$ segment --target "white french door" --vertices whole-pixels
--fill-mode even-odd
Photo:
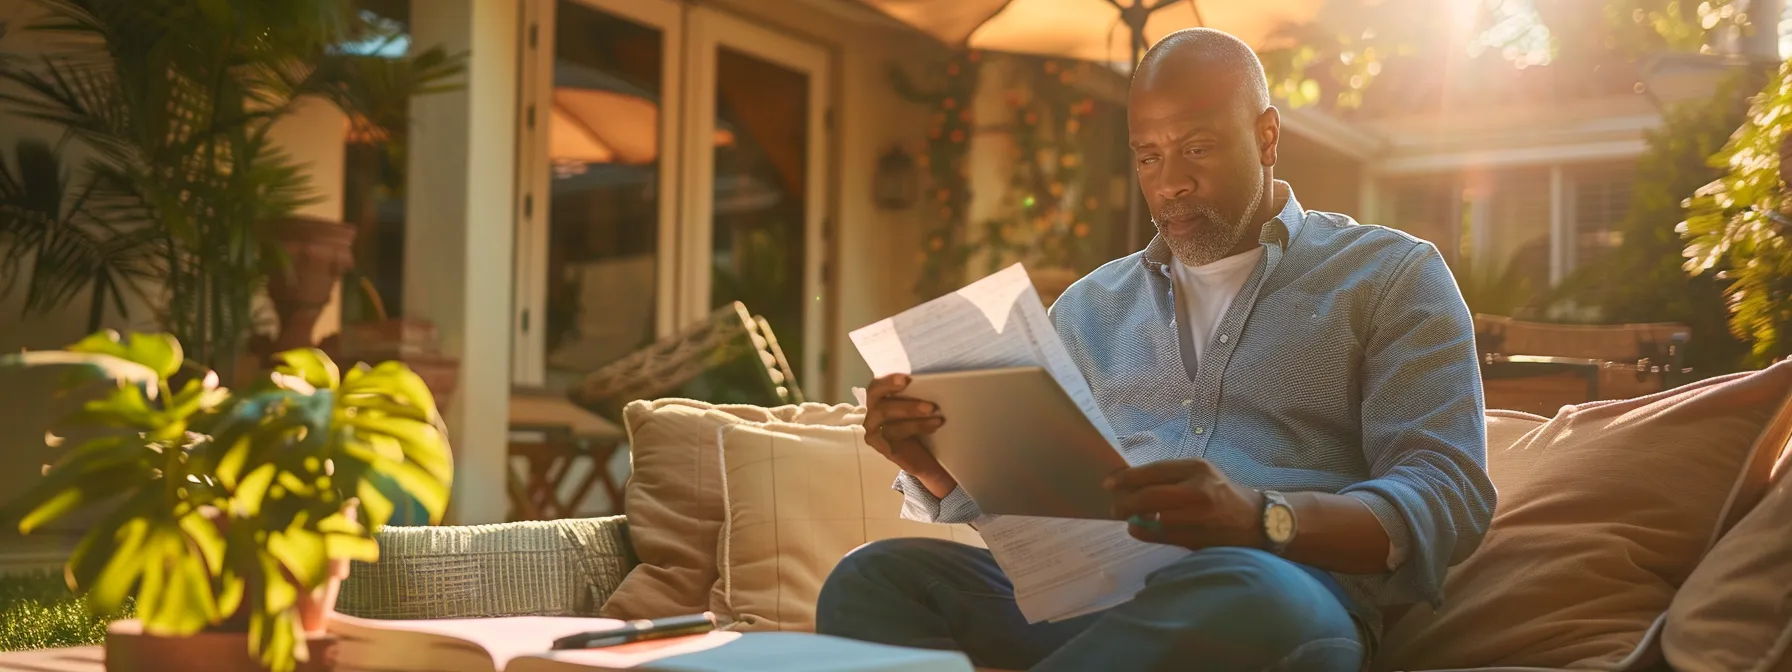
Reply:
[[[828,60],[826,50],[719,11],[696,7],[687,16],[686,139],[713,138],[714,142],[686,142],[684,162],[686,189],[682,255],[685,259],[681,303],[684,320],[698,320],[726,301],[740,300],[756,313],[765,316],[792,359],[803,387],[813,395],[820,392],[828,297],[821,268],[827,252],[823,236],[827,188],[826,106],[828,99]]]
[[[823,227],[829,194],[825,114],[829,93],[828,54],[812,44],[714,10],[667,0],[526,0],[520,102],[514,378],[520,383],[566,386],[593,369],[704,318],[716,307],[738,299],[771,323],[807,390],[819,393],[827,322]]]

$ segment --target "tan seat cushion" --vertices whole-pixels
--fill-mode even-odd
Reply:
[[[769,409],[744,405],[717,405],[682,399],[631,402],[623,412],[630,440],[631,472],[624,496],[632,546],[639,560],[601,610],[603,616],[622,619],[655,618],[703,612],[709,608],[710,592],[718,577],[716,559],[717,537],[725,517],[719,468],[718,429],[741,424],[775,422],[797,425],[845,426],[862,422],[862,409],[848,405],[803,404]]]
[[[1679,672],[1792,672],[1792,566],[1792,480],[1784,474],[1790,455],[1782,456],[1776,482],[1764,499],[1718,542],[1683,585],[1670,606],[1662,636],[1662,649],[1669,664]]]
[[[1650,632],[1719,530],[1731,498],[1753,502],[1766,487],[1766,473],[1749,469],[1759,437],[1792,388],[1792,363],[1759,372],[1723,377],[1637,399],[1576,405],[1529,431],[1510,448],[1489,451],[1490,472],[1500,495],[1492,526],[1476,553],[1447,574],[1442,608],[1417,605],[1385,634],[1376,667],[1387,671],[1512,666],[1619,669],[1651,659]]]
[[[863,428],[776,424],[729,426],[722,433],[722,459],[727,508],[718,559],[721,575],[711,599],[711,610],[738,620],[746,630],[814,631],[816,600],[824,580],[846,553],[869,541],[899,537],[932,537],[982,546],[981,538],[967,526],[923,523],[899,519],[903,497],[890,488],[898,469],[862,441]]]

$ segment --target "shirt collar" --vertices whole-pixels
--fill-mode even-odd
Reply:
[[[1291,186],[1285,181],[1275,180],[1272,187],[1274,196],[1286,196],[1285,204],[1275,217],[1263,223],[1260,228],[1259,239],[1262,244],[1274,244],[1285,250],[1287,246],[1299,233],[1305,219],[1305,212],[1296,198]],[[1144,251],[1142,262],[1151,270],[1159,270],[1167,267],[1173,256],[1161,235],[1156,235]]]

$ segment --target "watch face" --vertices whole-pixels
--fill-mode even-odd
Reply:
[[[1292,538],[1294,532],[1293,525],[1294,521],[1291,512],[1284,506],[1272,506],[1266,511],[1265,526],[1265,531],[1271,542],[1279,544],[1286,543]]]

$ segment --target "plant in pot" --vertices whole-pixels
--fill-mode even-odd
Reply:
[[[317,254],[298,261],[341,272],[331,245],[346,244],[347,226],[317,234],[317,222],[291,223],[288,218],[317,197],[301,164],[274,142],[273,128],[310,100],[328,101],[359,124],[396,123],[370,92],[402,100],[431,90],[460,67],[460,58],[436,49],[394,59],[344,48],[377,37],[383,31],[349,0],[260,0],[251,3],[197,0],[33,0],[44,16],[24,27],[47,37],[31,58],[0,57],[0,96],[7,113],[54,125],[67,137],[55,146],[72,169],[61,175],[54,162],[35,160],[36,174],[0,175],[0,271],[26,289],[26,312],[43,314],[63,308],[65,298],[91,286],[93,323],[107,310],[127,307],[115,298],[131,292],[147,294],[163,327],[184,343],[190,356],[232,381],[255,321],[254,302],[271,275],[302,269],[282,241],[328,239]],[[370,82],[396,61],[412,76]],[[310,333],[295,325],[288,340]]]
[[[144,637],[135,650],[145,668],[156,664],[149,651],[175,656],[200,633],[239,632],[241,665],[288,671],[309,657],[308,635],[321,632],[349,560],[374,561],[379,551],[371,533],[392,516],[394,497],[411,498],[437,522],[445,510],[452,476],[451,455],[433,398],[418,376],[397,362],[341,371],[320,350],[304,349],[282,352],[278,369],[249,389],[234,391],[220,386],[217,374],[184,359],[180,342],[168,335],[97,333],[61,351],[32,351],[0,357],[0,369],[56,365],[70,370],[59,393],[81,393],[86,401],[50,428],[46,440],[69,448],[42,478],[3,509],[24,534],[82,508],[99,507],[104,517],[82,538],[65,567],[68,582],[100,614],[115,614],[127,598],[134,598]],[[195,664],[189,648],[181,664]]]

